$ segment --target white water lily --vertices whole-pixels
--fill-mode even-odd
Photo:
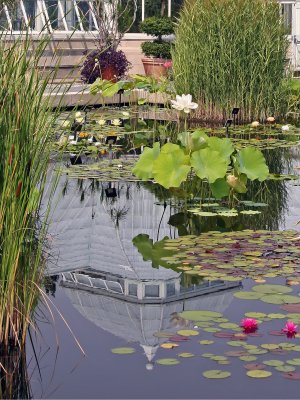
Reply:
[[[121,123],[120,119],[113,119],[111,122],[112,125],[115,126],[120,126],[121,124]]]
[[[128,117],[130,115],[129,112],[124,111],[123,113],[122,111],[122,114],[123,116]]]
[[[173,108],[179,111],[183,111],[185,113],[190,113],[190,111],[198,108],[198,104],[194,102],[192,102],[192,95],[188,94],[187,95],[183,94],[182,96],[176,95],[176,100],[171,100],[172,105],[172,109]]]
[[[259,126],[260,125],[259,121],[254,121],[251,123],[251,127],[255,128]]]
[[[78,118],[82,116],[82,113],[79,111],[75,113],[75,118]]]
[[[97,119],[97,124],[101,126],[104,126],[106,124],[106,120],[102,119],[98,120]]]
[[[289,131],[289,125],[284,125],[281,127],[282,131]]]
[[[272,116],[271,116],[267,118],[267,122],[272,123],[276,122],[275,121],[275,118]]]
[[[74,120],[79,123],[83,123],[84,122],[84,118],[82,117],[78,117]]]

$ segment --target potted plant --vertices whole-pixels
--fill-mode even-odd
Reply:
[[[163,35],[169,35],[174,33],[174,26],[171,18],[165,17],[148,17],[140,25],[140,30],[148,35],[156,36],[155,40],[151,42],[144,42],[141,46],[143,52],[146,57],[142,59],[146,75],[150,76],[159,77],[168,73],[168,68],[164,65],[171,62],[171,43],[163,39]]]
[[[111,47],[104,50],[99,49],[95,50],[88,54],[85,60],[81,70],[81,78],[84,83],[88,83],[90,84],[94,83],[97,78],[99,78],[115,82],[123,78],[126,73],[131,65],[127,59],[123,51],[120,50],[118,51]]]

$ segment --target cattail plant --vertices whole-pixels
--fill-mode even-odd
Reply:
[[[176,38],[175,48],[172,55],[176,90],[178,94],[189,93],[196,99],[199,105],[197,112],[199,118],[206,119],[224,120],[230,116],[233,107],[240,107],[240,118],[244,121],[263,119],[271,115],[279,115],[284,113],[287,102],[287,74],[286,70],[288,45],[287,33],[280,12],[280,6],[276,0],[187,0],[175,28]]]
[[[22,348],[25,342],[27,328],[31,324],[33,311],[38,299],[39,289],[43,276],[42,244],[45,237],[46,227],[46,215],[43,222],[38,224],[39,218],[39,207],[44,188],[49,158],[49,148],[48,144],[55,116],[51,111],[50,98],[45,96],[45,90],[52,76],[40,76],[38,65],[47,44],[47,40],[42,40],[33,45],[28,35],[10,42],[3,34],[0,43],[0,227],[0,340],[3,349],[15,346]]]

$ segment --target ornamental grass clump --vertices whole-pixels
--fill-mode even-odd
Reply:
[[[175,29],[176,39],[175,47],[172,52],[173,68],[177,93],[190,93],[200,106],[197,112],[199,118],[207,119],[224,120],[230,116],[233,107],[240,107],[240,119],[244,121],[264,120],[268,115],[279,115],[284,113],[287,102],[288,81],[286,72],[288,43],[286,32],[277,0],[192,0],[186,1]]]
[[[45,237],[46,222],[39,223],[39,208],[44,188],[49,156],[49,148],[48,143],[55,114],[51,114],[50,105],[50,97],[44,97],[47,84],[50,80],[50,76],[45,76],[41,79],[37,67],[47,44],[45,40],[41,40],[33,49],[33,44],[28,37],[17,39],[12,43],[2,35],[0,45],[0,202],[0,341],[3,350],[15,346],[22,348],[25,343],[27,329],[32,320],[32,314],[38,299],[43,273],[42,243]]]

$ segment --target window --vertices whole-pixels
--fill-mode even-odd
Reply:
[[[136,33],[140,32],[139,26],[140,22],[149,17],[154,16],[163,16],[176,17],[178,16],[184,1],[185,0],[136,0],[136,18],[133,24],[130,20],[130,18],[134,13],[135,6],[134,5],[134,1],[131,2],[127,0],[121,0],[121,3],[124,8],[127,7],[127,12],[126,17],[122,15],[121,25],[129,27],[132,24],[129,32]],[[127,25],[126,26],[125,19],[126,18]]]
[[[167,283],[166,288],[167,286],[167,297],[174,296],[176,292],[175,291],[175,284],[173,283]]]
[[[93,0],[18,0],[15,6],[11,8],[4,7],[1,11],[0,16],[0,29],[5,30],[20,31],[24,30],[28,27],[34,31],[41,31],[45,29],[51,32],[56,31],[92,31],[96,30],[95,17],[92,11],[92,4]]]
[[[283,20],[288,32],[288,34],[292,34],[292,30],[293,10],[294,3],[282,3],[281,6],[281,8]]]
[[[129,295],[137,297],[137,284],[129,284],[128,287],[128,291]]]
[[[145,285],[145,297],[152,298],[154,297],[157,298],[159,297],[159,285]]]

